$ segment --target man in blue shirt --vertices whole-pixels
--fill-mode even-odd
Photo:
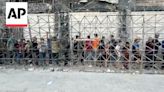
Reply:
[[[139,51],[140,46],[139,45],[140,39],[138,38],[137,37],[134,41],[133,45],[132,46],[132,52],[134,55],[134,59],[132,60],[137,61],[141,59],[140,49]]]

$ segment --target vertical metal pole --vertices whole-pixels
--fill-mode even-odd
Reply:
[[[28,26],[30,39],[32,42],[32,38],[31,27],[31,26],[28,18],[28,23],[29,25]]]
[[[144,46],[145,38],[144,40],[145,36],[145,27],[144,29],[145,25],[145,17],[144,16],[146,15],[142,15],[143,19],[142,28],[143,26],[142,35],[142,43],[141,56],[140,69],[140,74],[144,73],[143,72],[143,71],[144,57],[145,53],[144,52]]]
[[[48,14],[48,31],[51,36],[51,32],[50,21],[49,16],[50,18],[50,14]]]
[[[133,56],[132,52],[133,38],[133,33],[134,35],[133,30],[133,23],[131,23],[131,30],[132,28],[131,33],[130,39],[131,39],[129,43],[130,43],[129,54],[129,61],[128,65],[129,69],[129,73],[133,72],[132,71],[132,65],[133,61],[132,60]],[[132,20],[130,21],[133,21],[133,15],[131,15]]]
[[[39,16],[37,14],[37,18],[39,27],[39,36],[41,39],[41,29]]]
[[[154,58],[153,63],[153,69],[155,74],[156,70],[157,69],[154,69],[158,67],[156,66],[157,64],[156,65],[157,61],[158,58],[157,55],[159,53],[155,54],[156,60],[156,62]],[[157,14],[155,14],[155,25],[154,30],[156,35],[157,32],[156,27],[157,29],[156,24],[156,18]],[[155,45],[157,45],[156,43]],[[156,39],[156,38],[155,37],[155,39]],[[158,39],[159,39],[159,38],[158,37]]]
[[[73,46],[73,42],[72,35],[73,37],[72,33],[73,35],[72,30],[73,30],[72,27],[72,16],[73,15],[69,14],[69,19],[70,21],[69,22],[71,26],[69,26],[70,33],[69,31],[70,35],[70,44],[71,56],[71,61],[72,63],[75,57],[74,56],[73,50],[74,50]]]
[[[129,35],[127,34],[129,34],[128,30],[129,31],[128,27],[129,23],[128,19],[128,15],[130,15],[131,9],[129,2],[129,0],[119,0],[119,12],[120,16],[119,17],[120,22],[121,22],[118,34],[120,39],[124,40],[122,41],[127,41]]]

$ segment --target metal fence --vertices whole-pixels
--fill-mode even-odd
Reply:
[[[60,26],[56,32],[55,27],[56,23],[54,21],[55,19],[53,15],[45,15],[40,14],[33,18],[29,18],[32,23],[30,23],[28,28],[24,30],[24,37],[19,39],[15,39],[14,34],[5,39],[1,38],[0,61],[2,65],[10,64],[11,65],[15,64],[22,65],[27,65],[31,64],[35,66],[55,65],[60,66],[71,66],[82,65],[86,66],[91,65],[94,67],[104,67],[104,68],[118,71],[122,71],[122,70],[131,72],[138,71],[141,73],[145,73],[147,71],[153,72],[163,73],[164,65],[163,51],[164,47],[163,24],[164,23],[163,16],[164,12],[132,12],[131,15],[127,15],[127,34],[128,38],[126,41],[121,39],[119,35],[121,25],[120,20],[121,15],[116,12],[100,13],[93,12],[87,13],[77,13],[73,13],[62,15],[58,14],[61,21],[58,26]],[[50,35],[54,33],[56,35]]]

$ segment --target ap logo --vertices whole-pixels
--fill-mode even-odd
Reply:
[[[27,12],[28,14],[27,7],[27,2],[6,2],[6,26],[9,27],[26,27],[27,25]]]

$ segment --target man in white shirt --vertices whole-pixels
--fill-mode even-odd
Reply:
[[[121,59],[121,53],[122,55],[121,50],[121,45],[122,41],[120,40],[119,40],[115,48],[115,52],[117,56],[116,65],[116,67],[121,68],[122,68],[121,62],[119,62]]]

